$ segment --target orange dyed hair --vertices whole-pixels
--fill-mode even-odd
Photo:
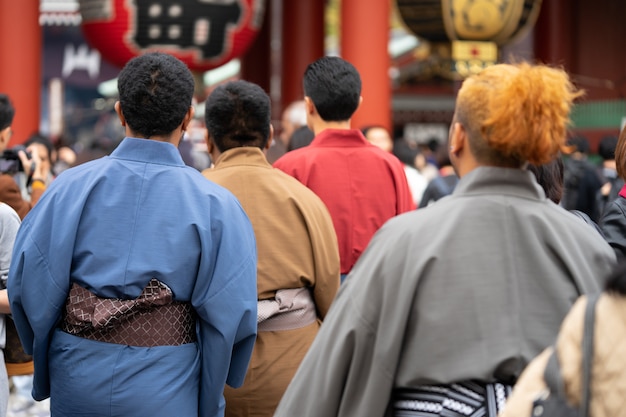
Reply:
[[[564,70],[543,65],[533,65],[524,62],[516,64],[500,64],[488,67],[478,74],[466,79],[458,94],[456,110],[458,119],[466,128],[474,155],[479,161],[501,166],[520,166],[526,162],[539,165],[549,162],[561,152],[569,152],[566,139],[570,110],[574,100],[584,93],[574,86]]]

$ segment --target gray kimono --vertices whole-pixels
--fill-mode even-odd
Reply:
[[[279,417],[303,416],[344,417],[385,416],[393,389],[470,380],[514,382],[528,362],[554,340],[562,320],[579,295],[598,290],[616,262],[613,250],[592,227],[547,199],[531,173],[516,169],[482,167],[474,170],[462,178],[453,194],[428,207],[392,218],[380,229],[342,286],[319,333],[274,414]]]

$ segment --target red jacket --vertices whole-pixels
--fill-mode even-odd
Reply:
[[[392,154],[388,153],[369,143],[359,130],[326,129],[316,136],[311,145],[287,153],[274,163],[275,167],[294,177],[316,193],[326,205],[332,217],[339,244],[341,263],[341,273],[345,274],[350,271],[376,231],[391,217],[415,208],[402,163]]]

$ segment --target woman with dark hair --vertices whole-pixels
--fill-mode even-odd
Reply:
[[[547,198],[556,204],[560,204],[563,195],[564,183],[564,163],[560,156],[555,159],[545,164],[540,165],[528,164],[527,169],[532,172],[535,176],[539,185],[543,188]],[[602,231],[596,222],[594,222],[588,214],[580,210],[572,209],[569,212],[575,215],[585,222],[592,226],[600,235],[604,236]]]
[[[599,225],[607,241],[613,248],[619,260],[624,259],[626,255],[626,186],[623,186],[614,200],[607,205],[600,221]],[[617,174],[622,179],[626,179],[626,129],[622,129],[615,150],[615,158]]]

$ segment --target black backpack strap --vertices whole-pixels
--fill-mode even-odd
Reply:
[[[601,294],[595,294],[587,296],[587,304],[585,312],[582,354],[583,361],[582,368],[582,396],[579,416],[584,417],[589,416],[589,407],[591,399],[591,390],[592,380],[591,376],[594,351],[595,309]]]
[[[553,346],[553,350],[549,358],[548,362],[544,371],[544,378],[545,382],[551,393],[553,393],[559,397],[565,398],[565,393],[564,386],[560,370],[560,367],[556,350],[556,346]]]
[[[591,398],[591,376],[593,357],[593,343],[595,323],[595,307],[600,296],[600,294],[587,295],[587,302],[584,319],[584,329],[581,349],[582,347],[581,403],[579,409],[579,417],[587,417],[589,414],[589,406]],[[544,372],[544,380],[551,393],[565,400],[566,396],[557,353],[555,345],[553,351],[550,356]]]

